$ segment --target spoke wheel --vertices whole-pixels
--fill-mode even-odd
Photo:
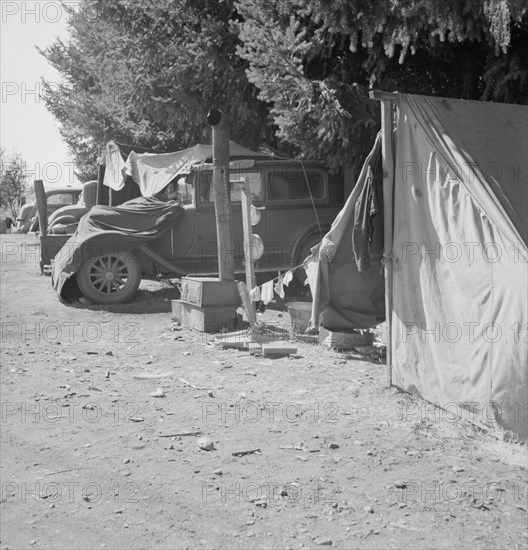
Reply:
[[[141,277],[140,267],[136,258],[131,254],[119,253],[104,253],[83,263],[77,274],[78,285],[83,295],[94,303],[109,304],[122,303],[128,301],[137,291]]]

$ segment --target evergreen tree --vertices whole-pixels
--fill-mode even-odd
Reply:
[[[63,77],[65,82],[60,86],[45,83],[45,98],[48,107],[61,123],[62,135],[74,153],[82,180],[95,176],[95,157],[109,139],[148,147],[160,151],[173,151],[211,140],[210,129],[206,122],[206,113],[213,106],[224,110],[229,116],[232,138],[249,147],[257,147],[263,140],[275,145],[274,130],[268,123],[268,109],[257,97],[257,91],[244,75],[248,64],[235,54],[238,39],[230,24],[236,16],[232,1],[221,2],[198,0],[82,0],[70,19],[71,40],[66,44],[59,40],[42,52]]]
[[[238,54],[249,62],[248,78],[259,90],[259,98],[271,104],[271,112],[281,138],[297,146],[303,155],[322,159],[335,169],[344,164],[361,162],[379,126],[377,119],[378,106],[368,101],[368,90],[374,87],[385,90],[463,98],[525,103],[528,97],[528,22],[526,2],[519,0],[379,0],[246,0],[235,3],[243,21],[239,25],[239,36],[243,44]]]

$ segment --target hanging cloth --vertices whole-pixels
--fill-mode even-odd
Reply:
[[[267,282],[261,287],[261,298],[262,302],[266,305],[267,304],[273,300],[273,291],[274,281],[272,280]]]

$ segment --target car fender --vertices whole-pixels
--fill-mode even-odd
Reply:
[[[132,235],[127,235],[117,231],[105,231],[84,239],[80,242],[70,239],[66,242],[61,250],[61,256],[65,254],[73,254],[75,257],[75,264],[81,265],[85,260],[94,258],[104,253],[113,252],[122,252],[135,255],[139,259],[140,254],[139,248],[145,241]]]
[[[297,264],[301,262],[305,259],[300,257],[306,247],[312,242],[317,240],[322,241],[323,237],[330,230],[331,224],[321,224],[320,229],[317,224],[313,224],[303,229],[304,230],[296,238],[294,249],[294,257]]]
[[[58,209],[51,214],[48,219],[48,227],[50,227],[56,222],[59,217],[67,216],[71,216],[75,217],[78,222],[89,210],[89,208],[83,206],[71,205],[67,205],[69,206],[64,206]]]

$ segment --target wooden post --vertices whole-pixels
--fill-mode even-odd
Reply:
[[[392,386],[392,312],[393,302],[392,297],[393,275],[392,253],[394,213],[394,177],[395,173],[393,143],[393,104],[397,99],[397,94],[373,90],[369,94],[369,98],[381,101],[382,152],[383,174],[384,230],[384,262],[385,284],[385,304],[387,328],[387,371],[388,385]]]
[[[213,148],[213,190],[215,206],[217,234],[219,277],[220,281],[234,281],[235,267],[235,259],[231,223],[231,210],[229,182],[229,127],[226,115],[218,109],[211,109],[207,116],[207,122],[213,126],[212,136]]]
[[[40,234],[42,236],[46,236],[47,232],[47,225],[48,221],[47,216],[47,201],[43,181],[41,180],[35,180],[34,183],[35,196],[36,200]]]
[[[249,290],[252,290],[256,286],[252,240],[251,208],[252,204],[251,193],[247,181],[245,181],[241,189],[241,201],[243,228],[244,256],[246,280],[246,284]],[[256,306],[255,302],[250,301],[250,305],[254,317],[256,314]]]
[[[106,166],[99,162],[98,166],[97,185],[97,192],[96,205],[109,205],[109,188],[103,184]]]

